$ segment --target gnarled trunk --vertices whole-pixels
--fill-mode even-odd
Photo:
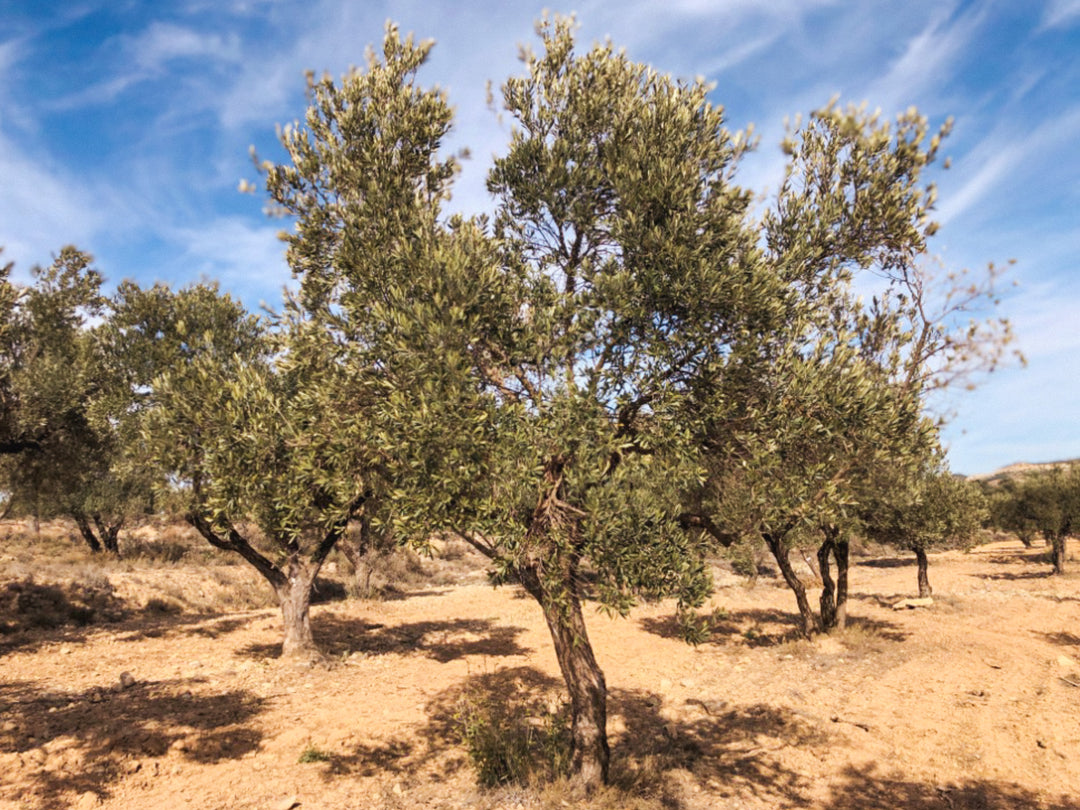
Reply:
[[[540,604],[552,638],[558,662],[571,699],[572,770],[574,779],[590,792],[607,783],[609,768],[610,752],[606,731],[606,682],[602,671],[597,663],[588,637],[576,584],[576,565],[571,564],[562,584],[563,592],[562,599],[555,598],[546,588],[535,567],[526,567],[519,570],[519,578],[523,586]]]
[[[310,625],[310,602],[315,580],[325,559],[344,532],[345,520],[331,528],[319,545],[307,558],[299,548],[284,541],[278,543],[279,548],[288,550],[284,566],[277,565],[258,551],[233,527],[229,526],[225,536],[219,535],[212,524],[201,513],[191,512],[186,518],[212,546],[237,553],[252,565],[272,586],[282,611],[284,630],[282,657],[318,658],[319,653],[314,643]]]
[[[827,631],[836,626],[836,585],[831,575],[831,567],[829,557],[833,550],[833,541],[827,536],[817,552],[819,572],[823,587],[820,599],[820,616],[822,628]]]
[[[94,513],[93,519],[98,531],[102,544],[107,551],[119,556],[118,539],[118,535],[122,525],[122,521],[112,524],[107,523],[100,514]]]
[[[789,556],[790,550],[784,546],[782,536],[763,532],[762,536],[771,552],[786,582],[795,595],[801,619],[800,630],[805,637],[810,638],[813,634],[821,631],[821,626],[810,605],[805,587],[796,574],[790,562]]]
[[[1051,538],[1052,548],[1053,575],[1065,574],[1066,547],[1066,534],[1055,535]]]
[[[846,627],[849,575],[850,546],[847,539],[836,539],[834,543],[833,553],[837,566],[836,606],[835,627],[842,630]]]
[[[89,516],[81,511],[73,511],[71,514],[83,537],[92,552],[98,553],[104,550],[119,556],[118,539],[119,532],[122,527],[122,521],[112,524],[107,523],[98,512]]]
[[[920,598],[929,598],[932,594],[932,589],[929,582],[928,575],[928,558],[925,549],[917,547],[913,550],[916,556],[918,569],[918,585]]]
[[[93,553],[100,553],[103,549],[102,545],[94,530],[85,514],[79,512],[72,515],[85,541]]]
[[[310,601],[315,578],[320,567],[296,556],[289,560],[286,576],[272,583],[282,611],[284,634],[282,648],[282,658],[310,658],[318,656],[318,650],[314,642],[310,622]]]
[[[821,528],[826,538],[817,551],[820,576],[823,584],[823,589],[820,599],[820,612],[821,626],[823,630],[842,629],[846,626],[846,608],[848,592],[849,545],[846,539],[841,539],[839,530],[831,525]],[[836,561],[837,576],[835,582],[832,578],[829,555]]]

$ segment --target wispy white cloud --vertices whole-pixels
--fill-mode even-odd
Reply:
[[[949,195],[947,201],[938,208],[938,220],[944,224],[960,216],[973,206],[986,199],[992,188],[1012,171],[1024,157],[1024,151],[1018,144],[998,144],[984,162],[971,161],[977,167],[960,188]]]
[[[116,52],[116,63],[110,71],[98,81],[82,89],[51,101],[46,105],[50,110],[59,111],[112,103],[129,90],[143,83],[163,76],[173,63],[180,60],[199,60],[201,72],[206,71],[207,63],[234,64],[242,59],[240,40],[237,36],[206,32],[170,23],[153,22],[141,32],[133,35],[121,35],[103,44],[102,50]],[[205,97],[198,102],[207,103]]]
[[[0,197],[0,244],[5,247],[5,260],[15,260],[26,271],[30,264],[43,264],[49,262],[50,255],[42,255],[42,245],[48,251],[58,251],[63,245],[74,242],[84,247],[107,220],[107,213],[91,189],[63,170],[49,169],[40,160],[22,153],[14,143],[0,134],[0,176],[4,181],[4,190]]]
[[[902,54],[889,65],[887,72],[871,83],[866,92],[866,97],[886,111],[905,108],[921,97],[926,97],[931,89],[948,85],[949,72],[960,54],[966,49],[984,21],[984,13],[969,10],[954,19],[954,2],[939,8],[920,32],[908,40]]]
[[[1040,27],[1044,30],[1067,26],[1076,22],[1080,17],[1080,0],[1050,0],[1046,5]]]
[[[290,283],[291,275],[284,258],[285,246],[278,238],[279,226],[256,222],[231,216],[196,225],[166,229],[167,237],[180,249],[175,268],[187,279],[202,277],[218,280],[223,288],[241,298],[251,310],[263,303],[276,307],[281,297],[281,290]]]
[[[1017,182],[1022,173],[1030,170],[1032,164],[1040,166],[1040,176],[1025,183],[1027,193],[1044,195],[1052,184],[1041,170],[1046,168],[1043,164],[1049,156],[1059,154],[1061,148],[1068,148],[1080,135],[1080,106],[1046,120],[1033,129],[1024,130],[1011,123],[1001,125],[967,152],[959,163],[956,171],[961,171],[962,184],[950,192],[938,209],[938,218],[943,224],[955,220],[977,205],[992,203],[994,189],[1010,181]]]
[[[137,66],[145,71],[156,72],[173,59],[203,58],[227,62],[238,62],[241,56],[239,38],[235,35],[229,35],[201,32],[191,28],[169,23],[154,22],[146,30],[126,43],[126,49]]]

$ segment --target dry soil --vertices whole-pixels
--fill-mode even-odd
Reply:
[[[163,588],[208,588],[204,570],[174,567],[109,574],[115,605],[103,624],[25,629],[9,624],[0,645],[0,809],[28,808],[338,810],[342,808],[525,808],[587,806],[563,784],[480,789],[460,736],[465,706],[494,709],[523,728],[538,729],[563,698],[555,658],[537,606],[514,587],[492,588],[477,569],[452,584],[423,586],[385,601],[340,600],[314,607],[313,626],[328,659],[311,667],[279,660],[280,618],[275,609],[198,611],[148,603]],[[930,608],[892,609],[916,588],[913,559],[890,557],[855,560],[848,631],[809,642],[794,638],[794,599],[778,579],[762,575],[753,586],[721,570],[712,604],[721,619],[711,640],[694,648],[679,640],[671,603],[640,606],[625,620],[589,611],[591,639],[608,680],[614,789],[591,801],[606,808],[826,808],[844,810],[1080,807],[1080,576],[1050,577],[1044,548],[1025,550],[1017,541],[997,541],[968,552],[946,552],[930,558],[936,600]]]

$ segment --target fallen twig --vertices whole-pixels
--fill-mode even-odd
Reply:
[[[1058,677],[1062,682],[1073,687],[1080,688],[1080,683],[1075,682],[1064,677]]]
[[[833,716],[829,719],[834,723],[844,723],[852,725],[869,733],[872,729],[869,725],[855,721],[845,720],[837,716]]]

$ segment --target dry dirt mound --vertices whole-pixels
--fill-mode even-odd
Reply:
[[[276,659],[281,624],[275,610],[146,611],[126,574],[112,590],[127,611],[115,623],[29,628],[0,637],[0,808],[361,808],[564,807],[578,804],[560,785],[481,790],[462,740],[463,722],[488,711],[511,742],[524,734],[539,747],[557,737],[563,688],[538,608],[516,589],[474,584],[435,584],[384,602],[335,601],[314,608],[314,629],[329,656],[325,665],[300,668]],[[846,633],[810,642],[795,640],[793,599],[779,583],[762,577],[752,589],[732,578],[713,597],[721,620],[710,642],[691,648],[678,639],[671,605],[642,606],[627,621],[592,615],[589,630],[609,683],[614,790],[593,802],[600,807],[877,810],[959,808],[1080,808],[1080,705],[1080,578],[1050,578],[1044,552],[1005,542],[931,558],[932,607],[894,612],[891,605],[914,592],[915,570],[907,560],[864,560],[853,570],[852,626]]]

